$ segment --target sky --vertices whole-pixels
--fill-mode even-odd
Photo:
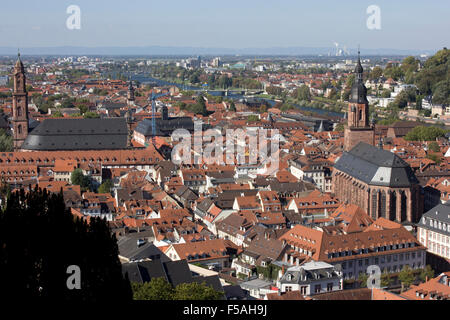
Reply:
[[[0,5],[0,47],[39,47],[72,46],[100,47],[109,46],[125,47],[134,46],[180,46],[219,48],[317,47],[333,47],[335,42],[350,48],[368,48],[417,49],[430,50],[439,49],[450,44],[450,1],[446,0],[370,0],[233,0],[220,1],[216,0],[123,0],[119,1],[111,0],[23,0],[19,1],[3,1]],[[78,5],[81,10],[81,30],[71,30],[66,27],[66,21],[70,15],[65,11],[69,5]],[[369,30],[366,23],[370,15],[366,11],[371,4],[380,7],[381,30]]]

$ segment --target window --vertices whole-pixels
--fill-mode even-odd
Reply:
[[[292,286],[286,286],[285,289],[286,292],[291,291],[292,291]]]
[[[333,290],[333,283],[328,283],[327,286],[327,291],[329,292]]]
[[[314,293],[315,292],[316,293],[320,293],[321,291],[321,285],[319,284],[317,285],[315,285]]]
[[[307,293],[307,286],[301,286],[300,291],[302,295],[306,295]]]

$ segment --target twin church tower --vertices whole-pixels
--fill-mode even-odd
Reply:
[[[369,110],[367,98],[367,91],[363,81],[363,70],[358,51],[358,59],[355,71],[355,80],[351,90],[348,109],[348,123],[345,129],[344,148],[346,152],[350,150],[361,141],[374,146],[374,129],[372,124],[369,124]],[[13,72],[14,83],[13,98],[13,113],[12,120],[13,126],[14,150],[16,151],[20,149],[28,134],[29,119],[28,118],[28,99],[26,87],[26,78],[22,61],[19,53]],[[134,91],[130,82],[130,88],[128,94],[129,103],[134,101]]]
[[[24,70],[24,66],[20,58],[20,52],[18,58],[13,70],[13,82],[14,80],[13,89],[13,112],[12,116],[13,132],[13,142],[14,150],[18,151],[27,137],[28,133],[29,122],[28,115],[28,98],[26,86],[26,78]]]
[[[363,81],[363,68],[361,64],[359,50],[358,52],[358,59],[355,71],[355,80],[351,89],[349,100],[348,113],[347,112],[348,118],[347,127],[345,128],[344,145],[344,150],[349,151],[360,142],[364,142],[371,145],[375,145],[375,137],[373,124],[369,123],[369,104],[367,98],[367,90]]]

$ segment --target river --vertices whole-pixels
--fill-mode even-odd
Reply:
[[[155,83],[159,86],[176,86],[183,90],[197,90],[200,88],[192,86],[179,84],[138,74],[130,76],[133,81],[138,81],[141,83]],[[311,112],[319,115],[326,116],[337,117],[341,118],[345,116],[343,113],[331,111],[324,109],[315,108],[303,106],[296,104],[292,105],[299,110]],[[232,93],[226,97],[235,100],[245,99],[245,95]],[[268,102],[270,106],[274,106],[277,102],[275,100],[264,98],[256,98]],[[212,90],[207,92],[214,96],[222,95],[220,91],[216,91]]]

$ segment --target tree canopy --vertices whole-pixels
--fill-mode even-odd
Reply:
[[[133,282],[131,285],[133,290],[133,298],[136,300],[219,300],[223,298],[223,293],[215,290],[204,282],[200,284],[196,282],[188,283],[181,283],[174,287],[163,278],[152,278],[150,282],[140,283]]]
[[[113,184],[111,180],[110,179],[106,179],[99,187],[98,189],[98,193],[110,193],[113,186]]]
[[[0,152],[6,152],[13,151],[13,138],[10,134],[9,136],[4,129],[0,129]]]
[[[414,128],[414,129],[407,133],[404,139],[408,141],[432,141],[436,140],[436,138],[440,137],[444,137],[447,132],[447,130],[432,126],[427,127],[425,126],[419,126]]]
[[[116,239],[112,234],[106,221],[99,218],[92,218],[88,224],[84,221],[74,217],[65,206],[62,193],[56,194],[37,188],[28,192],[22,190],[12,193],[8,198],[7,203],[0,214],[0,290],[3,297],[7,296],[13,299],[21,300],[29,298],[46,298],[54,300],[109,301],[123,301],[131,299],[132,295],[128,280],[123,277],[120,262],[118,258],[118,249]],[[68,267],[74,265],[80,267],[80,289],[69,289],[68,283],[72,274],[68,271]]]
[[[77,168],[71,174],[71,183],[74,185],[80,185],[81,189],[84,191],[90,190],[92,188],[92,184],[90,179],[89,177],[84,175],[81,169]]]

